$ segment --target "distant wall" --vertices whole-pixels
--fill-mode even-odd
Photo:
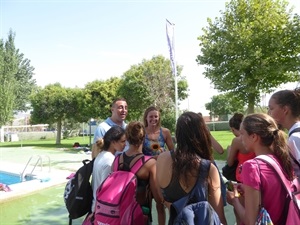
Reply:
[[[228,131],[230,130],[229,123],[228,121],[219,121],[217,122],[207,122],[206,124],[209,128],[210,131]]]
[[[17,139],[19,140],[13,140],[7,136],[5,134],[5,141],[13,141],[28,140],[32,140],[51,139],[55,139],[56,137],[57,132],[55,131],[38,131],[34,132],[19,132],[14,134],[14,137],[16,134],[18,138]],[[211,131],[229,131],[230,129],[228,121],[218,121],[214,122],[208,122],[206,123],[210,130]],[[63,136],[64,135],[60,136],[63,137]]]
[[[21,132],[17,134],[19,138],[19,140],[33,140],[50,139],[55,139],[56,137],[57,132],[55,131],[44,131],[42,132]]]

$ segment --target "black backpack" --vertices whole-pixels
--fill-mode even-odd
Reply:
[[[91,207],[93,198],[93,192],[92,187],[90,182],[90,178],[93,170],[94,158],[92,161],[87,159],[82,161],[84,165],[78,169],[74,176],[67,182],[64,193],[64,199],[66,206],[69,213],[69,225],[73,224],[72,223],[72,219],[76,219],[85,215],[91,211]]]

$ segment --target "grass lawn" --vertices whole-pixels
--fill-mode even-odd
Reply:
[[[67,139],[63,139],[62,138],[60,146],[55,144],[55,139],[32,140],[26,140],[15,142],[8,142],[0,143],[0,147],[14,147],[27,146],[36,147],[40,149],[49,149],[66,148],[71,150],[74,148],[72,147],[75,142],[79,142],[81,146],[84,146],[89,144],[89,137],[86,136],[82,137],[77,136],[79,137],[71,137]],[[234,136],[230,131],[211,131],[212,134],[219,143],[221,144],[225,151],[224,154],[220,155],[218,153],[214,152],[214,158],[217,160],[226,160],[227,152],[227,148],[231,143],[231,141]],[[91,138],[92,142],[93,140],[93,135]]]
[[[211,133],[216,140],[220,143],[224,150],[224,153],[221,155],[217,153],[214,150],[214,158],[217,160],[226,160],[227,154],[227,148],[230,144],[231,146],[231,142],[234,137],[234,135],[229,131],[211,131]]]

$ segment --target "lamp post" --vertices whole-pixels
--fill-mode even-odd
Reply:
[[[190,105],[189,98],[190,94],[188,93],[190,93],[190,89],[187,89],[188,95],[188,100],[187,98],[188,102],[188,110],[190,110]]]
[[[211,118],[213,129],[213,131],[215,131],[215,127],[214,114],[212,110],[213,109],[213,105],[211,101]]]
[[[215,118],[214,120],[213,104],[213,99],[214,99],[212,96],[211,101],[211,107],[210,105],[211,110],[210,108],[211,114],[211,119],[213,127],[213,131],[215,131],[215,120],[214,122]],[[214,87],[212,83],[211,82],[210,88],[214,89]]]
[[[91,135],[92,137],[91,131],[91,127],[94,122],[94,120],[92,117],[89,122],[89,146],[91,149]]]

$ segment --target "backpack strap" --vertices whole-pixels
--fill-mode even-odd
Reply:
[[[206,179],[208,177],[210,168],[211,162],[210,160],[202,159],[201,160],[199,164],[199,171],[198,175],[197,180],[194,187],[190,192],[190,194],[193,190],[194,189],[200,188],[202,185],[202,181]],[[171,150],[170,152],[173,162],[175,158],[175,154],[174,150]]]
[[[287,179],[283,173],[281,168],[279,166],[277,162],[276,162],[270,157],[266,155],[260,155],[255,158],[261,159],[260,160],[265,162],[271,166],[278,176],[281,182],[285,188],[287,192],[291,199],[293,199],[291,188],[291,182]]]
[[[295,165],[297,165],[299,168],[300,170],[300,165],[299,161],[295,158],[291,152],[289,150],[289,155],[293,161]]]
[[[300,132],[300,127],[296,128],[289,133],[289,138],[293,133]]]
[[[203,184],[203,181],[208,177],[211,164],[211,162],[210,160],[202,159],[201,160],[199,168],[199,173],[196,185],[194,188],[195,188],[195,190],[202,188]],[[206,192],[206,197],[205,195],[206,201],[208,198],[208,192]]]
[[[120,154],[116,156],[113,162],[112,167],[112,171],[117,171],[119,168],[119,163],[120,155],[122,154]]]
[[[135,174],[136,174],[143,165],[152,158],[152,156],[148,156],[144,155],[138,159],[131,168],[130,171]],[[115,171],[119,170],[119,166],[120,156],[123,154],[120,154],[116,156],[113,162],[113,167],[112,165],[113,171]]]
[[[197,183],[202,182],[200,181],[206,179],[209,173],[211,162],[210,160],[202,159],[201,160],[201,161],[199,165],[199,175],[196,182]],[[170,152],[173,162],[175,158],[175,154],[174,150],[170,150]]]
[[[171,204],[170,215],[171,221],[170,219],[169,224],[173,224],[174,223],[170,223],[181,211],[182,213],[183,208],[192,202],[194,202],[207,201],[208,195],[207,191],[205,196],[203,197],[207,198],[202,200],[198,199],[194,199],[195,193],[197,193],[197,191],[203,187],[203,182],[207,177],[209,173],[211,162],[210,160],[202,159],[201,160],[199,164],[199,172],[196,183],[195,184],[191,191],[186,195]]]
[[[258,163],[258,159],[256,158],[254,158],[257,164],[259,172],[260,182],[260,186],[259,184],[260,190],[260,194],[259,198],[260,196],[259,203],[260,208],[264,207],[263,206],[262,199],[263,199],[262,194],[263,196],[262,190],[263,192],[262,183],[261,173],[260,164]]]
[[[197,179],[195,184],[191,191],[187,194],[190,196],[191,199],[193,197],[195,192],[203,187],[203,181],[208,177],[210,168],[211,162],[210,160],[202,159],[201,160],[199,164],[199,171]],[[208,194],[204,197],[208,198]]]
[[[199,168],[199,177],[197,182],[201,182],[199,181],[204,180],[208,177],[211,164],[211,161],[210,160],[202,159],[201,160]]]
[[[144,155],[138,159],[131,168],[132,169],[130,169],[132,173],[136,174],[143,165],[152,158],[152,156],[148,156]]]
[[[300,168],[300,164],[298,160],[293,156],[293,153],[292,155],[290,151],[289,154],[294,163]],[[289,138],[293,133],[300,132],[300,127],[296,128],[289,133]]]

